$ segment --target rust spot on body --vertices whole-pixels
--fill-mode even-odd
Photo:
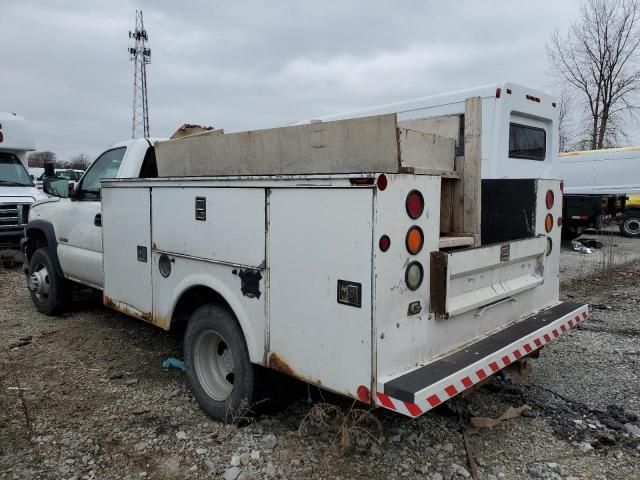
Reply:
[[[297,377],[296,372],[283,360],[274,352],[269,354],[268,366],[271,368],[291,376]]]

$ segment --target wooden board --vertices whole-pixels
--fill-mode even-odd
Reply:
[[[398,134],[400,153],[400,163],[402,168],[413,168],[417,171],[427,169],[434,171],[449,172],[453,173],[454,169],[455,147],[455,140],[445,137],[406,128],[399,127]]]
[[[465,144],[463,184],[464,194],[464,220],[463,231],[477,235],[477,244],[480,245],[480,228],[481,196],[480,192],[481,180],[480,176],[481,160],[481,129],[482,113],[481,111],[482,101],[480,97],[472,97],[465,100],[465,121],[464,140]]]
[[[446,137],[458,142],[460,131],[460,115],[449,115],[445,116],[398,121],[398,126],[401,127]]]
[[[459,235],[461,236],[441,236],[439,239],[439,249],[467,246],[474,246],[475,242],[475,236],[471,235],[469,236]]]
[[[242,175],[314,174],[325,174],[363,172],[397,172],[399,168],[398,142],[396,128],[396,114],[376,116],[229,134],[207,133],[156,143],[156,154],[159,176],[209,176]]]

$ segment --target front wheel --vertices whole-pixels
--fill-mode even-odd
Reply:
[[[624,221],[624,222],[620,224],[620,232],[625,235],[631,237],[640,237],[640,216],[628,216]]]
[[[254,371],[242,331],[233,314],[218,305],[204,305],[195,310],[190,319],[184,337],[184,354],[187,376],[194,394],[201,407],[209,416],[230,423],[236,423],[250,411],[254,397],[255,384]]]
[[[67,281],[56,274],[53,263],[48,248],[40,248],[33,253],[29,263],[29,270],[27,278],[27,283],[30,293],[32,301],[39,312],[48,315],[54,315],[61,312],[68,303],[70,299],[71,290]]]

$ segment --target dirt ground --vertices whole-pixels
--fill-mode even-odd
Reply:
[[[169,357],[182,357],[179,338],[104,308],[97,297],[83,296],[65,316],[52,318],[38,314],[31,303],[19,268],[0,269],[0,479],[180,479],[223,478],[227,480],[269,478],[409,478],[438,480],[471,477],[462,431],[470,416],[498,416],[509,407],[529,406],[522,416],[467,434],[477,463],[478,479],[640,479],[640,408],[639,343],[640,261],[635,260],[604,272],[594,268],[562,284],[562,298],[591,303],[591,319],[569,335],[549,344],[533,364],[534,370],[524,383],[515,385],[499,378],[483,387],[466,401],[439,408],[415,420],[381,410],[373,411],[372,434],[378,421],[385,440],[380,444],[363,437],[350,446],[337,440],[343,423],[298,431],[308,412],[318,413],[317,400],[323,398],[347,414],[354,405],[312,389],[275,414],[263,415],[235,427],[223,425],[206,417],[198,408],[179,369],[163,369],[160,362]]]

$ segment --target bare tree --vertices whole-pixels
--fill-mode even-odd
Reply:
[[[83,153],[72,156],[68,161],[62,163],[63,168],[83,170],[86,170],[91,163],[91,160],[89,156]]]
[[[28,167],[38,167],[43,168],[45,163],[56,163],[56,153],[49,151],[43,151],[39,152],[35,152],[30,154],[28,158]]]
[[[551,64],[559,81],[572,89],[585,110],[585,117],[576,143],[591,149],[599,149],[617,145],[620,139],[626,136],[623,122],[630,117],[638,107],[637,94],[640,87],[640,64],[638,60],[640,41],[640,15],[639,0],[587,0],[582,6],[580,20],[572,24],[566,36],[562,36],[556,31],[552,36],[548,51]]]
[[[554,96],[557,100],[558,111],[559,139],[559,152],[565,152],[575,147],[575,144],[571,142],[573,129],[572,120],[570,116],[570,112],[572,103],[572,94],[565,88],[563,88],[555,92]]]

